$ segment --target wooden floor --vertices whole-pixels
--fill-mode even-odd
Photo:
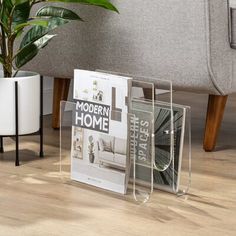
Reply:
[[[221,235],[236,235],[236,96],[230,96],[216,152],[212,153],[205,153],[202,149],[202,140],[207,100],[207,96],[185,93],[175,93],[175,102],[192,105],[193,164],[192,185],[189,195],[184,197],[179,197],[159,191],[155,191],[149,203],[140,205],[133,202],[130,197],[123,197],[80,184],[75,186],[68,183],[63,183],[58,176],[59,162],[58,139],[59,132],[50,129],[50,117],[46,117],[45,132],[45,147],[46,157],[41,160],[35,155],[38,149],[38,137],[21,138],[21,167],[14,167],[13,157],[14,157],[12,140],[5,140],[5,154],[0,154],[0,236],[53,236],[66,235],[70,236],[93,235],[174,235],[202,235],[214,236]]]

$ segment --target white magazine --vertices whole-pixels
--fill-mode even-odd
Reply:
[[[127,117],[131,78],[90,71],[80,70],[74,70],[74,84],[73,97],[77,103],[74,115],[74,125],[72,131],[71,169],[71,179],[119,193],[125,194],[127,187],[127,180],[129,177],[129,160],[127,140],[127,129],[128,122]]]

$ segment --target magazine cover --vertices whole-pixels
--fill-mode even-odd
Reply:
[[[154,108],[154,124],[155,146],[155,164],[160,167],[160,169],[166,165],[170,164],[168,168],[164,171],[159,171],[154,168],[153,171],[153,179],[154,187],[163,190],[171,192],[177,192],[179,188],[181,170],[182,154],[184,138],[185,122],[185,108],[175,104],[173,104],[173,114],[174,136],[174,162],[168,163],[171,161],[170,152],[170,138],[169,131],[171,130],[170,123],[171,116],[170,107],[168,104],[157,102]],[[150,183],[150,172],[148,168],[140,165],[139,170],[136,177],[144,184],[146,182]],[[132,108],[138,109],[139,108],[146,109],[148,110],[151,105],[150,103],[143,101],[138,101],[132,104]]]
[[[73,115],[72,145],[71,158],[71,179],[123,194],[126,193],[128,173],[129,169],[129,160],[127,140],[127,130],[128,122],[127,118],[128,106],[128,100],[131,78],[116,76],[103,73],[80,70],[75,70],[74,75],[74,86],[73,97],[76,102],[76,109]]]

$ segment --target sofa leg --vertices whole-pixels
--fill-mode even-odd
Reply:
[[[62,78],[54,78],[54,82],[53,99],[53,105],[52,124],[52,128],[57,129],[60,127],[60,101],[63,100],[67,100],[70,84],[70,79]]]
[[[205,131],[203,147],[205,151],[210,152],[214,150],[216,143],[218,134],[223,117],[224,113],[224,111],[228,96],[214,95],[209,95],[208,104],[207,114],[206,119]]]
[[[155,101],[155,94],[153,94],[153,92],[151,88],[143,88],[143,90],[144,98],[147,99],[151,100],[154,99]]]

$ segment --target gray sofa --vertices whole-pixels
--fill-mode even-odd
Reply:
[[[77,11],[86,20],[85,24],[74,22],[60,30],[58,37],[54,39],[54,43],[45,48],[35,60],[27,66],[27,69],[37,71],[42,74],[59,78],[55,83],[57,93],[54,97],[55,104],[59,98],[65,98],[68,90],[68,81],[63,78],[73,78],[73,69],[78,68],[94,70],[98,68],[106,70],[119,71],[126,73],[137,74],[164,79],[171,80],[175,89],[210,94],[209,98],[204,147],[207,152],[214,149],[217,135],[223,115],[224,107],[227,99],[227,95],[236,91],[236,51],[230,45],[233,35],[230,27],[229,0],[160,0],[156,1],[150,0],[112,0],[119,10],[120,14],[109,12],[102,9],[73,5],[73,9]]]
[[[99,163],[100,165],[107,164],[105,165],[110,165],[119,169],[125,169],[126,165],[127,158],[125,157],[127,156],[126,143],[127,140],[118,138],[113,136],[105,135],[100,135],[99,140],[97,143],[98,147],[98,157]],[[103,143],[109,143],[110,148],[106,149],[105,144]]]

